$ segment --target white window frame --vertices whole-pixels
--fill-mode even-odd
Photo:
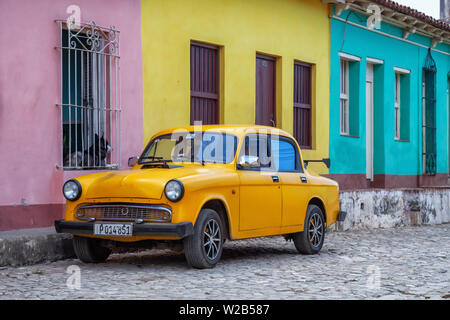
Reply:
[[[350,113],[349,102],[350,98],[349,75],[350,62],[359,62],[363,59],[357,56],[342,52],[339,52],[338,54],[340,58],[340,131],[341,135],[346,136],[350,136],[350,119],[349,115]],[[343,63],[345,67],[345,73],[346,74],[342,75]],[[342,84],[343,81],[345,81],[345,85],[344,90]]]
[[[394,111],[395,113],[394,118],[395,124],[394,128],[395,132],[395,140],[399,141],[400,139],[401,141],[401,84],[402,76],[411,74],[411,71],[407,69],[398,67],[394,67],[395,77],[395,82],[394,80],[395,85],[394,102]]]
[[[341,135],[350,135],[349,124],[349,61],[341,58],[340,65],[340,131]]]
[[[395,104],[394,102],[395,108],[394,106],[395,113],[394,117],[395,121],[395,139],[400,141],[401,137],[401,120],[400,122],[401,117],[400,113],[401,113],[401,73],[396,72],[395,75],[395,99],[394,97]]]
[[[411,74],[411,71],[407,69],[398,67],[394,67],[394,71],[397,73],[407,75],[407,74]]]

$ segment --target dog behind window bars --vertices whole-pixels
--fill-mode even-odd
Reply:
[[[113,150],[109,143],[107,139],[102,135],[101,139],[96,133],[95,135],[95,143],[92,144],[90,148],[83,151],[76,151],[72,153],[67,155],[64,160],[64,167],[102,167],[106,166],[106,161],[107,155]]]

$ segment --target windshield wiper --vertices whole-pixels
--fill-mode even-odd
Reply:
[[[172,160],[164,160],[164,158],[163,157],[155,156],[148,156],[140,158],[139,164],[143,165],[148,164],[161,163],[165,164],[168,162],[172,162]],[[142,161],[140,160],[145,160],[143,159],[151,159],[151,161]]]
[[[152,161],[148,161],[142,162],[139,164],[143,165],[143,169],[151,167],[158,167],[165,168],[169,168],[171,167],[167,164],[170,162],[172,162],[172,160],[154,160]]]
[[[160,161],[158,160],[163,160],[163,157],[149,156],[145,156],[147,157],[143,157],[139,159],[150,159]]]

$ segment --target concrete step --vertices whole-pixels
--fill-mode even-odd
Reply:
[[[29,229],[6,231],[0,232],[0,266],[19,266],[35,264],[49,261],[53,261],[75,257],[72,244],[72,235],[68,234],[57,234],[53,226],[49,228]]]

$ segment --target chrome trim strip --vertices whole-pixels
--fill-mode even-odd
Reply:
[[[123,207],[131,208],[152,209],[157,210],[164,211],[170,214],[169,219],[167,220],[156,219],[132,218],[96,218],[96,221],[135,221],[139,219],[145,222],[168,222],[172,221],[172,210],[169,208],[163,206],[153,205],[140,204],[122,203],[116,203],[112,204],[100,204],[86,205],[78,207],[75,212],[75,217],[80,220],[88,220],[92,217],[86,216],[88,217],[81,217],[77,215],[77,212],[82,209],[101,208],[125,208]]]
[[[77,209],[94,208],[115,207],[131,207],[140,208],[151,209],[162,210],[167,212],[172,213],[172,209],[162,206],[153,205],[137,204],[119,203],[121,204],[103,204],[87,205],[78,207]]]

